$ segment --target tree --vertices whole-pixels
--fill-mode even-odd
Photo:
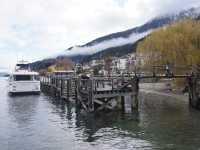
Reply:
[[[57,70],[72,70],[73,68],[73,63],[70,59],[64,58],[63,59],[59,59],[56,61],[55,68]]]
[[[51,66],[49,66],[47,70],[50,74],[51,73],[55,71],[55,66],[53,65]]]
[[[200,63],[200,21],[193,20],[189,19],[173,24],[172,24],[166,27],[163,27],[157,30],[147,37],[144,41],[140,42],[137,48],[137,55],[143,56],[144,63],[143,66],[149,68],[154,65],[161,65],[170,64],[174,66],[186,66],[195,65]]]

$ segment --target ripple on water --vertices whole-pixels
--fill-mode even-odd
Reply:
[[[0,108],[0,143],[1,149],[8,150],[24,149],[51,150],[103,150],[117,150],[126,149],[131,150],[137,149],[141,150],[160,149],[176,149],[180,150],[184,149],[189,150],[197,150],[200,146],[199,140],[200,138],[200,112],[188,108],[187,101],[175,98],[171,98],[167,96],[160,96],[154,93],[142,94],[140,98],[140,109],[138,113],[128,114],[123,114],[119,112],[91,115],[76,110],[72,104],[68,104],[62,101],[51,98],[42,94],[39,96],[23,96],[9,97],[5,88],[7,83],[6,79],[0,79],[0,89],[1,93]]]

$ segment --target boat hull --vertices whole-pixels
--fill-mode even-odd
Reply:
[[[9,91],[10,95],[19,94],[39,94],[40,92],[40,82],[38,81],[19,81],[15,82],[10,82],[9,84],[9,88],[8,93]]]
[[[30,91],[32,92],[9,92],[9,95],[12,96],[25,95],[40,95],[41,92],[39,91],[34,91],[36,92]]]

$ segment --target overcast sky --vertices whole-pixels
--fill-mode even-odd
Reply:
[[[172,13],[190,7],[199,5],[199,0],[0,0],[0,68],[12,66],[18,59],[22,59],[22,57],[27,60],[32,61],[56,54],[63,51],[70,46],[82,44],[101,36],[114,32],[116,32],[131,28],[144,23],[150,19],[161,14]]]

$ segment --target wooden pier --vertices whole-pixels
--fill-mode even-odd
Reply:
[[[140,80],[145,79],[162,79],[166,78],[168,79],[179,78],[186,79],[187,83],[186,87],[188,87],[189,98],[189,103],[193,108],[200,109],[200,77],[197,73],[188,75],[188,74],[179,75],[169,74],[157,74],[153,73],[152,75],[139,75],[137,74],[125,76],[117,76],[105,77],[107,76],[97,77],[84,78],[78,77],[63,77],[49,76],[41,77],[41,87],[42,91],[50,94],[53,96],[61,98],[67,100],[74,101],[77,107],[83,108],[86,112],[94,112],[104,110],[112,110],[119,109],[128,112],[130,112],[134,110],[138,110],[138,106],[139,100],[138,102],[139,84]]]
[[[97,111],[105,109],[109,109],[111,110],[116,108],[119,109],[128,109],[125,111],[130,111],[133,109],[137,109],[138,107],[138,101],[137,97],[139,88],[139,82],[137,78],[113,77],[93,77],[89,79],[79,79],[78,83],[77,88],[78,101],[80,102],[84,109],[91,112],[92,111]],[[127,106],[124,105],[129,105]]]
[[[131,111],[138,108],[138,101],[137,97],[139,88],[139,82],[138,78],[132,77],[93,77],[88,79],[76,78],[69,78],[48,76],[46,77],[41,77],[41,88],[43,92],[51,94],[53,96],[61,98],[66,100],[75,101],[78,106],[84,109],[88,112],[98,111],[108,109],[108,110],[119,109],[130,112]]]
[[[77,90],[77,86],[76,88],[77,82],[76,84],[77,80],[78,79],[74,78],[57,77],[51,76],[45,76],[41,77],[41,87],[42,91],[47,93],[53,96],[68,100],[71,99],[76,99],[77,93],[76,95]]]

